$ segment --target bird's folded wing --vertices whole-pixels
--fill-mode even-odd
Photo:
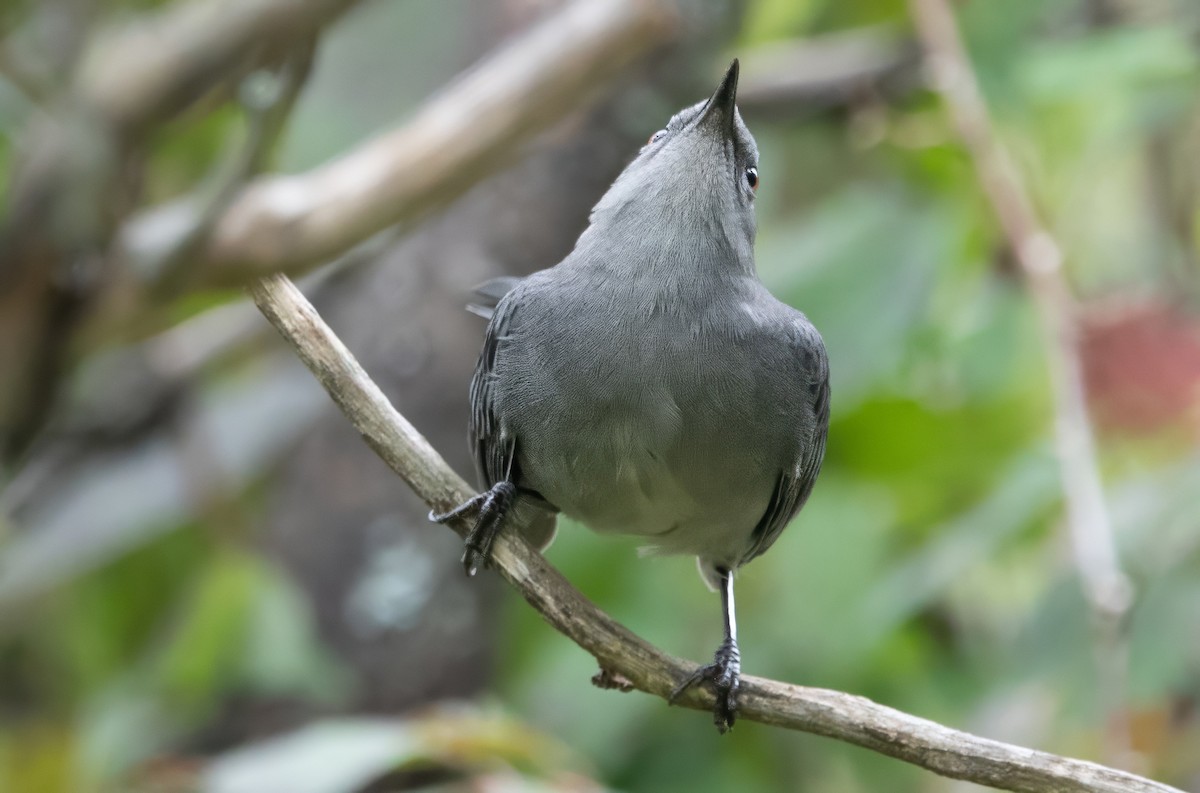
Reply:
[[[515,447],[515,439],[504,437],[500,421],[496,412],[494,388],[496,359],[500,342],[507,334],[515,312],[514,302],[500,300],[493,313],[486,332],[482,351],[470,386],[471,416],[469,434],[477,468],[487,488],[508,478],[511,472],[512,457]]]
[[[800,444],[800,452],[793,467],[780,473],[777,479],[767,509],[752,533],[749,546],[741,561],[743,565],[767,550],[804,505],[812,490],[820,470],[825,451],[829,413],[830,393],[827,368],[823,366],[815,385],[812,405],[813,415],[815,419],[813,436]]]

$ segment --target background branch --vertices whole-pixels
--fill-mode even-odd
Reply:
[[[46,105],[52,97],[53,89],[41,76],[26,68],[24,64],[12,52],[6,40],[0,40],[0,78],[6,81],[21,93],[26,100],[35,105]]]
[[[1112,524],[1104,496],[1084,388],[1078,345],[1077,310],[1062,271],[1063,255],[1057,242],[1040,221],[1014,163],[997,136],[950,6],[945,0],[910,0],[913,17],[926,53],[929,76],[943,98],[973,162],[981,184],[1022,273],[1037,311],[1045,341],[1048,368],[1053,382],[1057,444],[1073,558],[1095,623],[1097,665],[1100,673],[1097,688],[1106,704],[1113,730],[1111,753],[1120,757],[1129,751],[1128,727],[1122,714],[1129,653],[1122,623],[1133,603],[1133,586],[1120,567]]]
[[[190,278],[192,258],[205,243],[214,225],[249,180],[263,169],[309,74],[315,53],[316,41],[315,37],[302,42],[275,72],[263,68],[246,76],[238,87],[238,97],[245,116],[244,139],[225,163],[216,170],[208,185],[193,200],[195,209],[187,214],[188,223],[176,230],[178,236],[161,252],[162,258],[156,261],[131,263],[139,267],[145,280],[152,282],[159,294],[169,295],[186,285]]]
[[[830,690],[801,687],[755,677],[743,678],[742,718],[835,738],[917,765],[944,776],[1022,793],[1181,793],[1177,789],[1118,770],[985,739],[888,708],[861,697]],[[368,444],[432,509],[443,511],[467,498],[470,489],[393,406],[295,286],[284,276],[275,274],[249,287],[257,306],[295,350]],[[505,533],[498,540],[494,562],[499,571],[550,624],[595,657],[601,666],[600,682],[621,678],[639,690],[665,698],[692,666],[662,652],[620,625],[573,588],[544,558],[516,536]],[[706,690],[690,689],[679,704],[702,710],[711,709],[712,695]],[[454,529],[462,535],[466,527],[458,524]]]
[[[484,60],[424,106],[411,121],[308,173],[264,178],[247,186],[215,224],[209,246],[195,262],[199,278],[210,284],[242,284],[248,276],[274,271],[294,273],[319,263],[391,225],[408,222],[461,194],[484,174],[494,171],[516,144],[580,104],[581,95],[597,89],[629,63],[676,32],[678,20],[675,4],[666,0],[599,0],[572,3]],[[127,253],[139,259],[150,253],[138,243],[157,237],[140,227],[157,223],[153,213],[136,221],[126,234]]]
[[[253,47],[286,47],[292,42],[307,39],[352,5],[356,0],[195,0],[171,5],[126,26],[109,31],[87,51],[78,71],[77,91],[89,105],[113,126],[126,129],[136,128],[179,111],[237,66],[245,52]]]
[[[149,125],[189,105],[223,79],[247,66],[250,54],[279,56],[351,5],[351,0],[197,0],[171,7],[101,37],[81,61],[75,91],[80,100],[70,120],[36,136],[28,173],[14,177],[8,222],[0,233],[0,329],[0,382],[21,384],[0,394],[0,441],[9,460],[22,456],[50,414],[69,345],[82,331],[112,331],[148,307],[157,276],[166,270],[168,286],[180,281],[199,286],[242,285],[248,277],[284,268],[293,273],[334,257],[389,226],[409,221],[453,199],[500,165],[518,143],[580,104],[581,98],[680,29],[675,0],[576,0],[488,58],[425,106],[412,122],[304,175],[263,178],[239,190],[182,199],[123,224],[121,203],[111,201],[130,153]],[[58,273],[85,273],[64,288]],[[63,227],[72,230],[72,240],[54,232]]]
[[[738,106],[743,113],[769,113],[773,115],[807,114],[832,106],[845,105],[872,95],[898,93],[919,83],[916,77],[917,55],[915,45],[893,27],[874,26],[758,46],[742,56],[742,76],[739,83]]]
[[[8,185],[7,211],[0,225],[0,385],[0,456],[6,463],[20,459],[47,420],[57,397],[60,378],[80,325],[93,309],[97,294],[116,281],[110,247],[114,233],[136,201],[140,157],[151,125],[190,105],[234,73],[253,65],[252,57],[268,58],[297,40],[307,40],[351,4],[352,0],[194,0],[172,5],[97,35],[78,62],[68,95],[73,100],[54,114],[34,113]]]

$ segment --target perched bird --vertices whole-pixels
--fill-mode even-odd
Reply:
[[[487,490],[434,521],[475,516],[462,560],[469,575],[488,563],[495,536],[509,526],[543,549],[552,540],[559,511],[597,531],[647,537],[653,552],[696,555],[702,578],[722,595],[725,637],[712,662],[681,682],[672,699],[694,684],[708,680],[715,692],[714,720],[722,733],[735,723],[740,671],[733,594],[734,572],[770,547],[808,498],[823,461],[829,417],[828,361],[821,336],[804,315],[774,298],[757,278],[754,260],[754,198],[759,179],[757,147],[735,106],[739,67],[735,59],[712,97],[678,113],[650,139],[596,205],[573,251],[560,264],[522,279],[499,279],[480,288],[495,309],[473,307],[491,319],[471,386],[470,439]]]

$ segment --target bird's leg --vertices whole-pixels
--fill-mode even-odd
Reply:
[[[692,685],[705,681],[712,683],[716,699],[714,706],[714,722],[722,734],[732,727],[736,718],[738,693],[740,686],[740,656],[736,636],[736,622],[733,589],[733,572],[720,568],[722,604],[724,615],[725,638],[715,653],[713,662],[699,668],[675,688],[668,701],[672,702]]]
[[[462,562],[467,575],[474,576],[480,566],[489,566],[495,540],[503,526],[505,518],[514,501],[516,489],[512,482],[504,481],[497,483],[490,489],[473,497],[451,511],[441,514],[429,513],[430,520],[440,523],[445,523],[472,513],[476,515],[475,523],[466,538]]]

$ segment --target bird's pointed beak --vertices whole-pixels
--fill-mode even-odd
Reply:
[[[734,136],[736,97],[737,87],[740,67],[738,59],[734,59],[717,89],[707,102],[701,114],[700,123],[706,125],[711,125],[720,129],[725,138],[732,140]]]

